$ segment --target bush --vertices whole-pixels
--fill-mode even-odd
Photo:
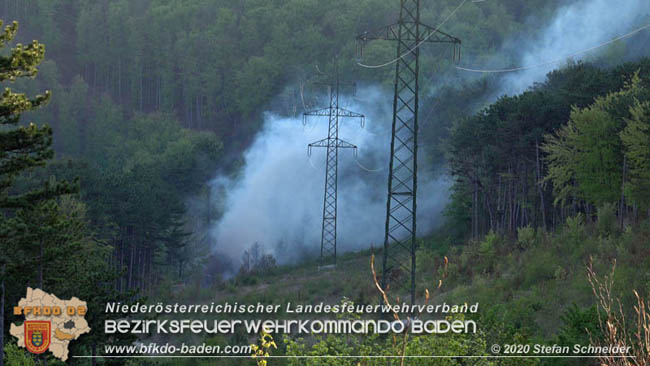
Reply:
[[[5,365],[10,366],[34,366],[35,362],[33,358],[26,352],[13,343],[7,343],[4,348],[6,361]]]
[[[598,235],[605,237],[609,236],[617,231],[616,208],[613,203],[606,203],[597,209],[597,229]]]
[[[556,336],[555,341],[558,345],[571,347],[576,344],[592,344],[592,339],[598,339],[602,336],[598,322],[598,314],[595,306],[582,309],[574,303],[568,307],[560,317],[562,324]],[[580,366],[584,365],[584,359],[566,358],[553,360],[555,365],[562,366]]]
[[[579,246],[583,246],[586,238],[585,231],[584,218],[583,214],[580,213],[575,216],[567,218],[566,221],[566,225],[563,232],[564,236],[562,243],[569,245],[573,247]]]
[[[525,250],[530,248],[534,245],[536,237],[534,228],[527,226],[525,227],[521,227],[517,229],[517,241],[520,247]]]
[[[498,235],[492,231],[490,231],[479,245],[478,251],[480,256],[487,261],[491,261],[496,254],[496,247],[498,244],[500,239]]]
[[[523,269],[522,274],[524,280],[522,285],[526,288],[545,281],[555,279],[558,262],[557,258],[553,254],[552,252],[539,248],[529,252],[529,257],[527,262],[527,266]]]

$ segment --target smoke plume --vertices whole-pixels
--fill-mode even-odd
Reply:
[[[317,255],[320,246],[325,160],[325,149],[314,149],[311,158],[307,156],[307,144],[327,136],[327,118],[312,119],[303,128],[301,116],[288,117],[267,113],[263,127],[245,154],[245,164],[238,177],[218,176],[212,181],[213,197],[225,196],[220,205],[224,213],[210,231],[215,251],[226,254],[238,262],[242,252],[256,242],[261,244],[282,263],[293,262],[305,256]],[[341,106],[367,115],[366,127],[362,130],[356,121],[341,119],[340,138],[359,146],[357,161],[349,150],[339,150],[338,223],[338,251],[342,252],[383,244],[390,137],[391,97],[376,88],[366,88],[358,93],[363,99],[348,96],[341,99]],[[584,53],[575,53],[598,45],[650,22],[650,0],[625,0],[617,3],[607,0],[584,0],[558,8],[552,20],[533,34],[521,34],[500,46],[502,55],[484,68],[500,68],[505,55],[517,66],[537,66],[511,73],[501,74],[500,83],[490,100],[504,94],[518,94],[545,78],[548,72],[564,64],[547,62],[553,60],[586,60],[601,56],[607,51],[607,47]],[[418,227],[421,234],[439,225],[440,213],[446,203],[450,184],[445,177],[426,172],[420,172],[418,196]],[[626,42],[650,42],[649,29]],[[621,57],[639,56],[638,47],[628,47]],[[649,47],[641,48],[641,55],[648,55]],[[326,97],[321,104],[326,105]]]
[[[562,62],[546,63],[555,60],[592,60],[607,53],[608,46],[586,52],[581,52],[602,44],[650,23],[650,0],[626,0],[615,2],[608,0],[584,0],[558,8],[551,22],[534,34],[517,37],[503,47],[502,53],[512,53],[515,49],[520,51],[516,66],[540,65],[524,70],[505,74],[502,80],[501,94],[513,95],[524,91],[535,83],[544,81],[545,75],[552,70],[564,66]],[[629,56],[639,56],[637,51],[640,41],[647,45],[650,39],[650,29],[646,29],[625,41],[631,50],[621,50],[622,54],[615,56],[625,60]],[[647,46],[642,54],[649,55]]]
[[[307,154],[307,144],[327,136],[327,118],[313,118],[303,127],[301,115],[289,118],[267,113],[263,128],[245,153],[245,166],[236,178],[219,176],[212,183],[213,190],[225,192],[224,214],[211,231],[216,250],[238,261],[243,251],[256,242],[261,244],[282,263],[294,262],[305,256],[316,255],[320,249],[320,242],[324,193],[325,149],[314,147],[310,158]],[[357,119],[341,118],[339,137],[360,147],[356,159],[351,149],[339,149],[338,194],[338,231],[337,250],[342,252],[383,245],[387,189],[387,179],[390,143],[391,97],[376,88],[364,88],[357,93],[364,98],[341,97],[340,106],[366,115],[365,128],[361,128]],[[443,178],[434,179],[424,171],[420,178],[418,206],[418,230],[423,233],[438,225],[440,213],[446,202],[449,183]]]

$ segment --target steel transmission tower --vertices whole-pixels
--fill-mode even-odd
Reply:
[[[360,118],[362,127],[365,119],[364,115],[349,111],[339,106],[339,81],[338,64],[336,64],[333,79],[329,83],[329,92],[330,102],[328,107],[303,113],[303,123],[307,123],[307,116],[329,117],[328,135],[326,138],[319,140],[308,145],[308,153],[311,154],[312,147],[323,147],[327,149],[326,159],[325,182],[321,243],[320,266],[336,265],[337,241],[337,194],[338,150],[342,148],[352,148],[355,152],[358,147],[339,138],[339,118],[348,117]]]
[[[396,287],[410,290],[411,303],[415,302],[416,231],[417,158],[419,70],[419,47],[423,42],[453,44],[453,55],[460,57],[460,40],[437,29],[420,23],[420,0],[400,0],[400,17],[398,22],[370,32],[366,32],[357,36],[360,52],[365,42],[373,40],[397,40],[397,58],[391,62],[377,67],[388,65],[394,62],[396,70],[394,88],[391,146],[389,169],[387,207],[381,285],[385,290],[391,282]]]

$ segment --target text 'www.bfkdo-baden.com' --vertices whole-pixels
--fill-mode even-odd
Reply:
[[[106,355],[144,355],[142,356],[151,355],[250,355],[252,350],[251,345],[209,345],[204,343],[197,345],[161,343],[150,343],[146,344],[119,345],[105,345],[104,350]]]

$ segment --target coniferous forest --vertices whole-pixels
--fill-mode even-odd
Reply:
[[[399,0],[0,0],[0,310],[0,366],[73,365],[606,365],[650,365],[650,187],[650,5],[641,0],[626,0],[617,5],[598,0],[420,0],[420,20],[462,40],[460,61],[455,61],[450,46],[419,45],[419,197],[415,271],[418,303],[481,304],[477,313],[451,314],[449,319],[476,320],[480,330],[467,334],[387,335],[230,333],[226,334],[104,334],[106,321],[120,316],[106,311],[106,304],[164,304],[258,303],[284,306],[288,303],[358,304],[399,303],[408,293],[380,286],[386,206],[386,184],[395,74],[396,42],[372,41],[359,54],[355,36],[398,21],[401,12]],[[340,247],[335,268],[323,270],[319,264],[325,162],[306,155],[308,140],[303,135],[326,127],[302,126],[302,113],[319,109],[329,101],[322,77],[338,69],[341,105],[366,115],[366,127],[354,136],[359,141],[359,157],[339,152],[339,221]],[[88,303],[86,318],[91,331],[70,342],[68,361],[26,351],[9,332],[10,324],[24,321],[14,310],[28,287],[41,289],[62,299],[79,298]],[[255,345],[239,357],[113,357],[107,347],[152,343]],[[527,351],[499,358],[492,345],[623,345],[631,347],[628,355],[594,354],[589,357],[547,357]],[[169,314],[146,314],[152,319],[171,319]],[[228,318],[229,314],[203,315],[201,319]]]

